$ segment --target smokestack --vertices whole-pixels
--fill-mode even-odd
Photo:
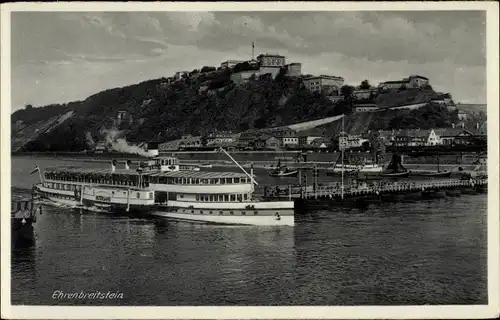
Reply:
[[[455,124],[453,122],[452,124],[452,128],[455,128]]]
[[[465,127],[465,123],[463,121],[461,124],[462,129],[466,128]]]
[[[111,172],[114,173],[116,169],[117,160],[116,162],[116,160],[112,160],[111,165]]]
[[[131,161],[130,160],[126,160],[125,163],[125,170],[129,170],[130,168]]]
[[[479,122],[477,122],[476,125],[476,129],[479,130],[480,126]]]

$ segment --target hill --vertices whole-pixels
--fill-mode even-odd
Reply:
[[[231,71],[222,69],[202,68],[203,72],[195,70],[189,75],[177,81],[164,78],[156,79],[125,87],[106,90],[91,96],[84,100],[61,105],[56,104],[38,108],[29,106],[12,114],[12,151],[78,151],[93,148],[97,141],[106,141],[106,135],[112,127],[116,138],[123,138],[134,143],[175,140],[187,134],[202,135],[216,130],[238,132],[247,130],[282,126],[331,117],[345,113],[349,114],[353,101],[349,98],[336,103],[321,94],[308,91],[304,86],[301,78],[286,78],[282,72],[273,80],[266,75],[252,78],[243,85],[236,85],[230,79]],[[427,121],[414,119],[403,110],[371,115],[353,115],[352,125],[357,131],[369,127],[385,127],[403,123],[410,126],[427,125]],[[379,95],[375,97],[387,105],[430,99],[437,94],[431,88],[424,90],[407,90],[400,92]],[[339,125],[333,123],[329,126]]]
[[[300,79],[289,79],[282,77],[274,81],[267,78],[255,79],[242,86],[237,86],[229,80],[230,74],[220,73],[212,77],[199,78],[195,81],[187,79],[172,83],[164,78],[147,81],[136,85],[103,91],[84,100],[64,105],[55,105],[38,108],[29,107],[12,114],[12,138],[18,142],[12,145],[13,150],[39,151],[43,150],[58,151],[77,151],[91,148],[96,142],[104,139],[103,130],[116,127],[128,141],[136,142],[151,141],[166,141],[176,139],[186,134],[200,135],[216,130],[225,130],[237,132],[253,128],[261,128],[286,125],[298,122],[323,118],[340,114],[346,110],[341,104],[335,106],[328,98],[310,92],[301,85]],[[28,136],[22,128],[48,126],[55,118],[72,111],[65,121],[47,131],[40,131]],[[119,111],[124,111],[122,119],[118,120]]]
[[[400,129],[414,129],[418,128],[422,129],[441,128],[450,127],[455,123],[459,122],[457,111],[449,111],[446,107],[430,103],[425,106],[418,109],[414,109],[386,110],[378,112],[356,113],[348,115],[344,119],[344,131],[350,134],[356,135],[368,131]],[[303,134],[321,135],[325,136],[334,137],[338,135],[342,130],[342,121],[338,120],[315,128],[304,131]]]
[[[374,102],[378,105],[382,107],[387,107],[387,108],[400,106],[404,105],[408,105],[424,103],[428,102],[434,99],[439,99],[443,94],[434,91],[431,86],[421,88],[410,88],[403,90],[384,92],[379,93],[374,99]]]

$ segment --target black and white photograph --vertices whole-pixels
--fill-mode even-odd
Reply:
[[[431,308],[427,316],[446,317],[437,307],[448,306],[453,318],[498,317],[498,190],[498,2],[433,3],[395,4],[370,2],[365,4],[287,3],[259,3],[131,4],[2,4],[2,206],[2,281],[2,318],[16,319],[33,308],[30,318],[134,317],[172,317],[174,311],[147,311],[149,307],[206,307],[177,317],[220,318],[224,315],[207,307],[228,307],[226,318],[310,318],[417,317],[421,309]],[[43,306],[113,307],[84,312],[69,308],[57,316],[35,311]],[[5,212],[9,197],[11,205],[10,228]],[[367,306],[374,312],[355,313]],[[382,307],[401,307],[400,313]],[[243,312],[234,307],[252,307]]]

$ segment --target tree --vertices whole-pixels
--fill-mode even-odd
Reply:
[[[204,134],[201,136],[200,143],[202,147],[206,147],[207,145],[207,138],[206,134]]]
[[[355,89],[353,86],[347,85],[345,85],[341,87],[341,93],[344,97],[344,100],[348,101],[352,101],[352,96]]]
[[[368,80],[366,80],[366,79],[362,81],[360,85],[360,88],[363,89],[369,89],[371,87]]]
[[[27,104],[25,107],[26,110],[29,110],[33,108],[34,107],[30,104]]]
[[[403,83],[399,89],[399,91],[403,91],[407,89],[406,85],[404,84]]]
[[[285,78],[286,73],[286,69],[284,68],[280,68],[280,70],[275,79],[276,82],[283,82]]]
[[[205,73],[213,71],[216,71],[216,68],[214,67],[208,66],[204,66],[200,71],[201,73]]]

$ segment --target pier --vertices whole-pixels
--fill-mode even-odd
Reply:
[[[33,204],[33,199],[24,199],[20,198],[11,200],[11,245],[16,247],[23,246],[31,246],[34,242],[34,230],[33,225],[36,221],[36,215],[38,211],[41,215],[41,208],[35,208]]]
[[[368,183],[364,182],[343,186],[339,183],[332,183],[320,185],[316,184],[310,185],[278,185],[264,187],[264,199],[286,199],[295,200],[296,207],[302,209],[310,209],[315,206],[320,206],[336,204],[340,205],[349,204],[347,205],[355,204],[363,206],[372,203],[384,202],[413,201],[423,199],[431,199],[460,196],[462,194],[472,194],[487,193],[487,179],[472,179],[466,180],[449,179],[445,180],[437,180],[420,182],[408,180],[393,182],[378,182]]]

